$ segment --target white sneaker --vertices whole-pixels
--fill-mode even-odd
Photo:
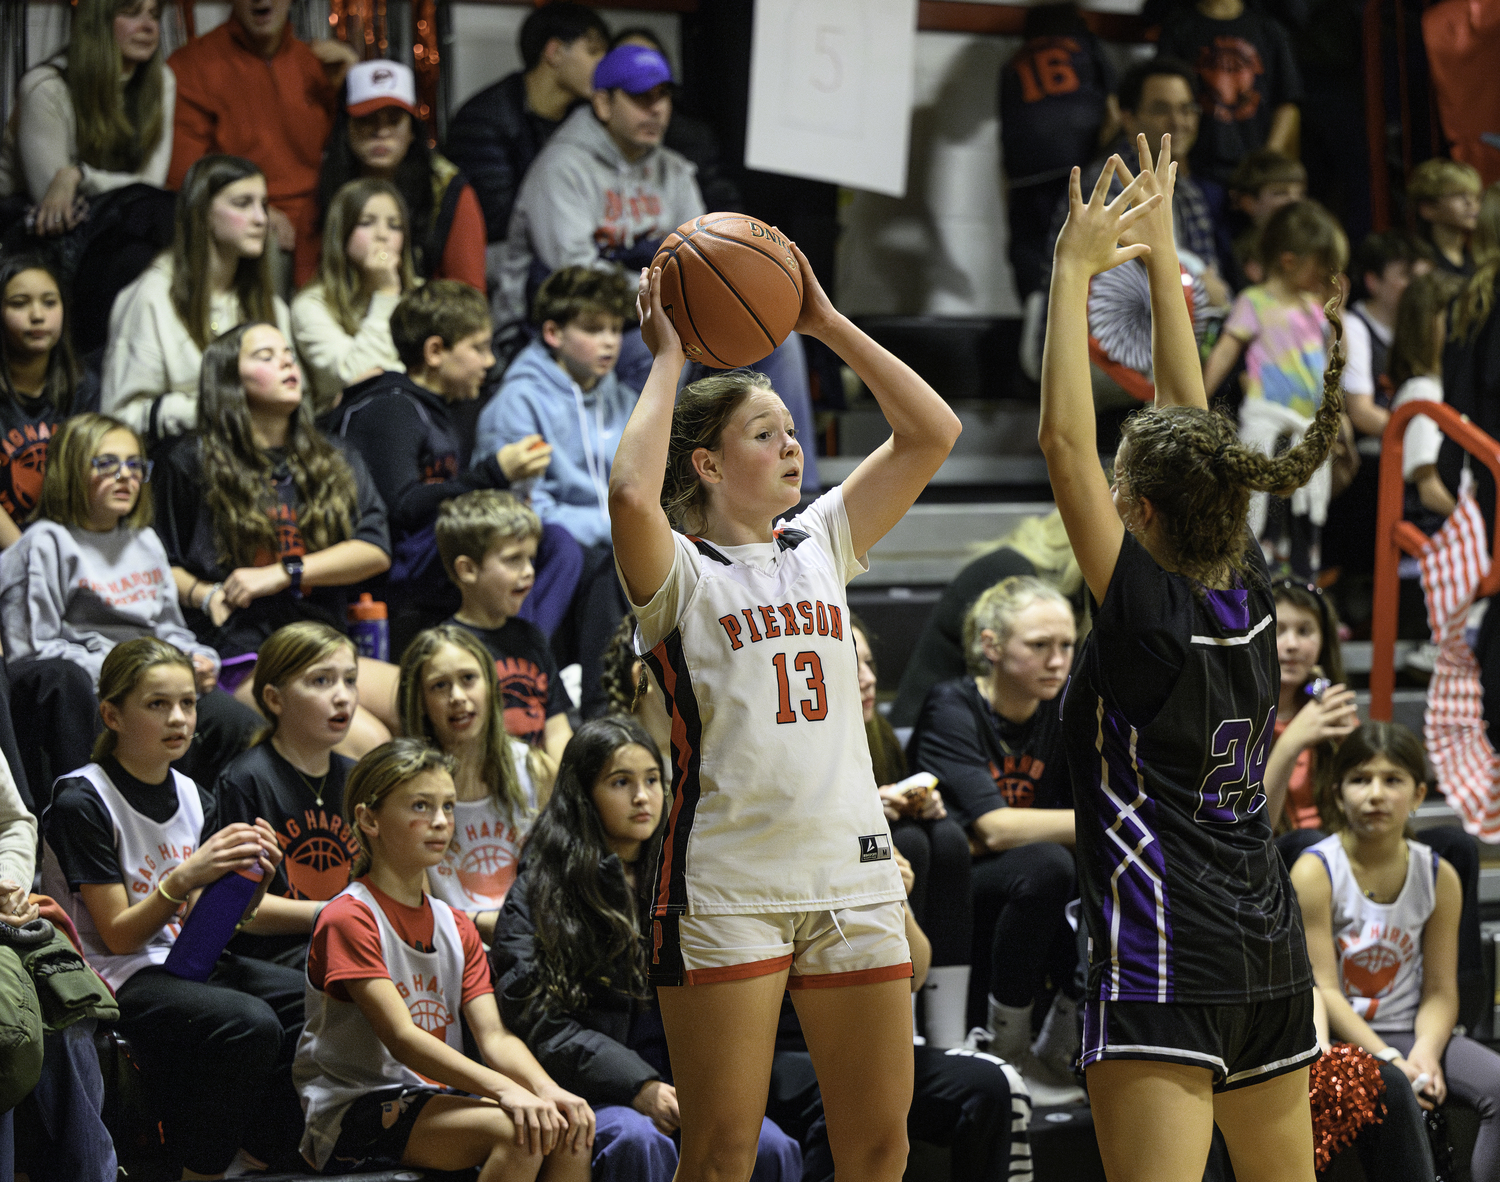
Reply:
[[[1086,1106],[1088,1102],[1086,1092],[1075,1083],[1071,1076],[1063,1076],[1053,1071],[1036,1059],[1028,1050],[1014,1066],[1020,1073],[1031,1095],[1033,1108]]]
[[[993,1039],[991,1031],[987,1027],[977,1026],[970,1029],[962,1045],[964,1050],[979,1052],[986,1052]]]

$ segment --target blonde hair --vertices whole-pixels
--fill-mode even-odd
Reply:
[[[1476,228],[1470,238],[1469,247],[1476,269],[1453,304],[1450,314],[1449,338],[1455,341],[1466,341],[1487,319],[1491,310],[1495,288],[1500,275],[1500,181],[1486,189],[1482,197]]]
[[[1050,582],[1035,576],[1011,576],[1000,581],[982,593],[966,613],[963,627],[964,649],[969,670],[975,676],[987,676],[992,670],[991,662],[985,657],[982,632],[992,630],[1001,646],[1011,637],[1018,615],[1034,603],[1040,601],[1054,602],[1067,610],[1070,619],[1074,619],[1072,608],[1066,597]]]
[[[467,557],[479,565],[494,546],[522,539],[540,540],[543,527],[535,511],[510,493],[491,489],[472,490],[443,502],[439,510],[435,527],[435,540],[440,559],[450,580],[456,583],[455,563],[458,557]]]
[[[1470,165],[1444,157],[1436,157],[1420,163],[1412,172],[1407,183],[1406,193],[1408,201],[1415,213],[1415,206],[1423,202],[1437,200],[1457,189],[1478,193],[1483,185],[1479,171]]]
[[[378,811],[388,796],[403,784],[428,771],[444,771],[451,776],[455,769],[455,760],[420,740],[409,738],[396,738],[368,752],[350,772],[344,791],[344,820],[358,843],[359,850],[350,867],[350,881],[367,873],[371,866],[372,854],[368,839],[357,819],[358,806],[362,805],[370,812]]]
[[[688,385],[680,394],[672,418],[667,459],[661,496],[662,507],[672,525],[687,531],[701,529],[706,495],[693,463],[693,453],[701,447],[714,452],[721,447],[724,427],[738,406],[753,390],[772,390],[769,379],[754,370],[738,369],[703,378]]]
[[[503,695],[498,682],[494,658],[473,633],[459,625],[446,624],[420,632],[405,649],[400,664],[398,703],[403,729],[407,736],[423,740],[436,748],[440,745],[425,704],[422,680],[427,662],[445,645],[456,647],[475,659],[486,687],[488,703],[485,719],[485,751],[481,769],[481,777],[497,807],[513,822],[531,812],[510,751],[510,738],[505,726]]]
[[[191,659],[176,647],[155,637],[148,636],[133,639],[115,646],[104,659],[99,676],[97,695],[99,702],[109,702],[120,708],[150,669],[163,665],[175,665],[184,668],[191,677],[194,671]],[[92,751],[94,761],[99,762],[114,753],[118,739],[116,731],[106,727],[95,741]]]
[[[258,743],[270,739],[278,729],[280,717],[268,708],[264,694],[267,687],[273,686],[279,689],[307,668],[345,647],[357,658],[357,651],[351,639],[328,624],[315,620],[302,620],[283,626],[259,646],[254,672],[253,697],[256,706],[269,724],[254,740]]]
[[[61,424],[49,442],[41,495],[34,516],[74,528],[85,527],[90,517],[90,490],[92,479],[92,461],[105,436],[116,431],[128,432],[134,438],[141,460],[145,463],[145,452],[137,433],[123,421],[104,414],[87,412],[71,417]],[[143,479],[140,483],[134,507],[121,521],[129,528],[139,530],[151,525],[154,518],[150,483]]]
[[[975,558],[1003,548],[1011,549],[1032,564],[1040,577],[1045,578],[1067,597],[1076,594],[1083,583],[1083,578],[1060,512],[1055,510],[1044,516],[1034,516],[1023,519],[1010,533],[995,541],[971,544],[969,548]]]
[[[399,274],[402,292],[411,291],[417,284],[411,249],[411,219],[404,199],[395,185],[379,178],[360,178],[347,183],[337,191],[326,214],[317,276],[328,310],[347,334],[357,334],[370,303],[370,294],[363,291],[363,275],[349,259],[347,244],[370,200],[377,195],[388,196],[395,203],[402,228]]]

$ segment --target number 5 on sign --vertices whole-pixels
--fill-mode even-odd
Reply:
[[[752,168],[807,177],[902,196],[905,189],[915,40],[916,0],[756,0],[746,164]]]

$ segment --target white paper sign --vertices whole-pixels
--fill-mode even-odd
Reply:
[[[912,96],[917,0],[756,0],[745,164],[750,168],[812,178],[901,197],[905,194]]]

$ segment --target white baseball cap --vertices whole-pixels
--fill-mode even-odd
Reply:
[[[417,111],[414,72],[404,64],[386,59],[357,62],[348,69],[346,77],[347,110],[350,116],[361,117],[387,106],[398,106],[415,115]]]

